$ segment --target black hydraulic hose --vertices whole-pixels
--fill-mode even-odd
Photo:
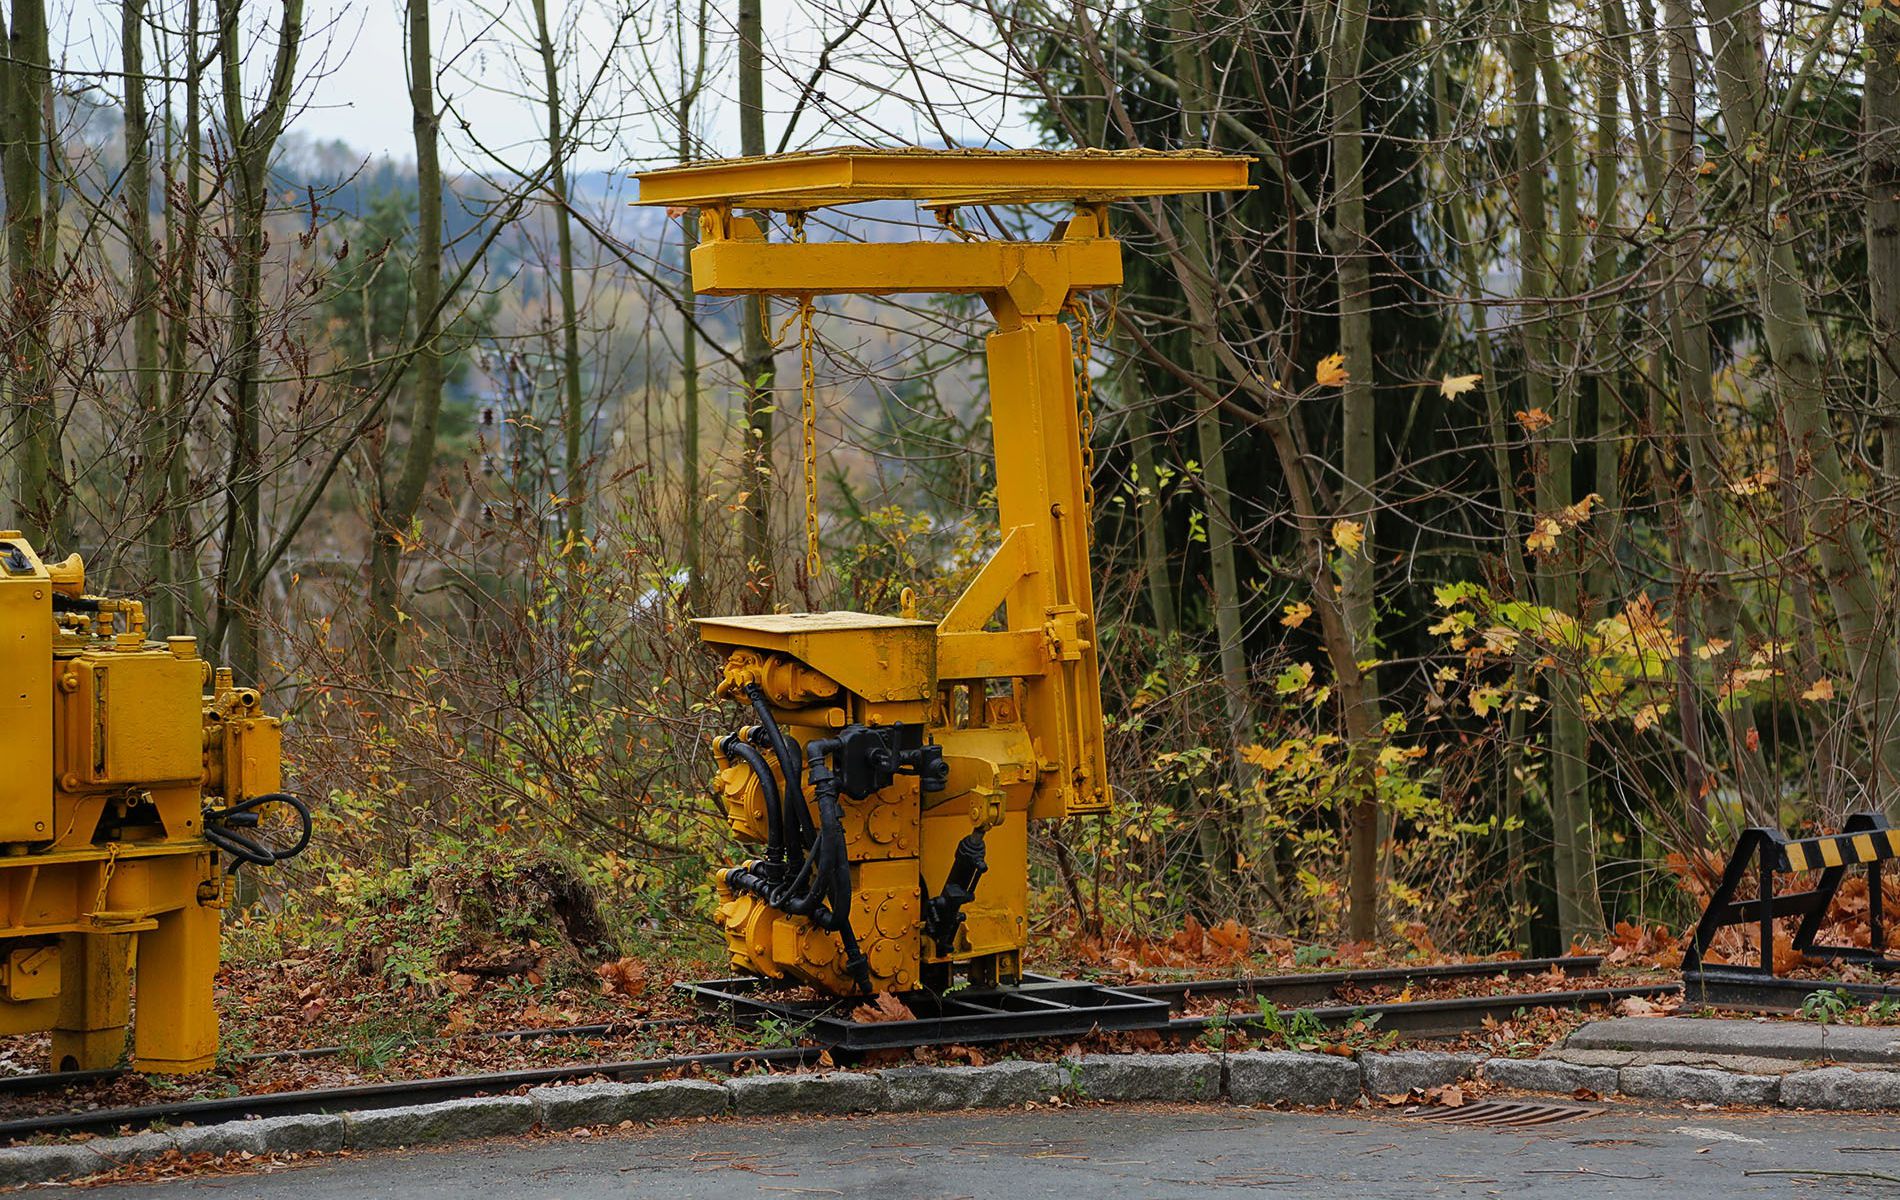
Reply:
[[[307,847],[313,833],[313,819],[309,807],[300,797],[285,791],[255,796],[223,809],[207,809],[201,814],[203,837],[235,859],[232,869],[245,862],[259,866],[272,866],[297,856]],[[258,822],[257,811],[269,804],[284,804],[296,812],[299,822],[299,836],[291,846],[279,849],[236,833],[236,828],[255,828]]]
[[[816,845],[816,831],[806,805],[802,784],[804,761],[793,739],[785,735],[773,716],[762,687],[756,682],[745,685],[745,693],[753,708],[769,746],[779,763],[785,786],[784,800],[797,827],[802,848]]]
[[[808,844],[814,839],[807,836],[806,827],[809,823],[809,815],[801,798],[795,802],[788,791],[780,791],[779,796],[781,833],[786,852],[787,870],[796,873],[805,862]],[[763,728],[755,725],[751,728],[750,737],[752,746],[772,751],[775,761],[778,756],[775,742]],[[798,753],[794,742],[792,751],[796,759]],[[792,782],[786,787],[797,786]]]
[[[842,822],[842,811],[839,800],[840,782],[827,760],[843,743],[828,738],[815,741],[806,747],[808,770],[820,816],[821,832],[821,861],[814,870],[813,893],[827,897],[829,904],[828,920],[814,918],[820,925],[838,933],[845,953],[845,967],[862,991],[870,991],[869,967],[850,923],[852,896],[850,869]]]
[[[782,874],[785,862],[785,849],[781,824],[780,793],[773,773],[760,753],[735,734],[728,734],[719,743],[720,750],[729,759],[736,759],[750,768],[759,782],[763,794],[767,828],[766,855],[768,869],[765,873],[768,878]]]

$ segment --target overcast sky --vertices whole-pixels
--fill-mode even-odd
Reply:
[[[943,0],[887,0],[835,54],[821,100],[808,104],[793,137],[792,147],[858,141],[894,144],[950,140],[973,145],[1022,145],[1030,138],[1017,106],[1000,96],[1001,64],[979,47],[993,38],[983,20]],[[668,161],[676,154],[668,107],[679,91],[673,7],[697,11],[697,0],[636,0],[623,18],[608,0],[550,0],[564,59],[563,84],[570,100],[591,92],[576,157],[582,168],[609,169]],[[527,0],[435,0],[433,19],[449,157],[479,170],[498,157],[525,165],[544,134],[539,61],[531,49],[532,10]],[[302,109],[291,128],[316,141],[342,140],[366,156],[414,157],[408,101],[404,8],[399,0],[307,0],[306,33],[302,47]],[[858,0],[764,0],[768,50],[768,142],[776,146],[791,105],[823,46],[864,8]],[[55,53],[74,74],[119,69],[119,8],[106,0],[53,0]],[[696,125],[701,152],[727,155],[738,151],[730,0],[712,0],[707,6],[712,74]],[[281,7],[275,0],[246,0],[249,84],[263,81]],[[175,22],[183,0],[147,0]],[[162,70],[162,47],[148,48],[148,70]]]

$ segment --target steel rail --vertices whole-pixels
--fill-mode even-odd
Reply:
[[[1145,996],[1168,998],[1177,1008],[1192,998],[1238,996],[1266,1000],[1278,1005],[1304,1005],[1335,998],[1343,987],[1357,988],[1441,982],[1460,979],[1544,975],[1556,970],[1571,977],[1596,975],[1602,957],[1580,955],[1533,959],[1494,960],[1459,964],[1437,964],[1270,976],[1247,976],[1117,985],[1119,990]]]
[[[634,1021],[492,1031],[472,1030],[461,1034],[422,1039],[414,1045],[443,1045],[466,1039],[494,1041],[536,1041],[575,1037],[618,1037],[653,1029],[686,1027],[702,1023],[700,1018],[679,1017]],[[37,1094],[67,1088],[110,1083],[136,1073],[129,1067],[118,1067],[92,1070],[35,1073],[13,1076],[0,1076],[0,1097]],[[241,1056],[236,1061],[248,1064],[342,1056],[354,1049],[343,1044],[260,1052]]]
[[[614,1081],[635,1082],[690,1069],[730,1071],[748,1064],[795,1067],[817,1064],[828,1050],[816,1045],[677,1056],[672,1058],[572,1065],[483,1074],[193,1100],[165,1104],[54,1114],[0,1121],[0,1143],[54,1134],[111,1133],[125,1127],[142,1128],[155,1124],[213,1124],[249,1118],[336,1113],[385,1108],[512,1092],[517,1089],[603,1077]]]
[[[1461,997],[1356,1005],[1331,1005],[1292,1010],[1278,1009],[1275,1016],[1283,1022],[1298,1011],[1328,1027],[1350,1026],[1354,1021],[1364,1021],[1383,1032],[1400,1032],[1425,1037],[1453,1035],[1481,1027],[1486,1019],[1506,1019],[1525,1009],[1562,1009],[1614,1004],[1626,998],[1656,999],[1680,994],[1680,983],[1664,983],[1487,996]],[[1239,1013],[1175,1018],[1162,1031],[1164,1036],[1191,1037],[1228,1028],[1257,1028],[1270,1023],[1264,1013]]]

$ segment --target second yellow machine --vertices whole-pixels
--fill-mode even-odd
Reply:
[[[0,531],[0,740],[8,759],[0,793],[0,1035],[49,1031],[53,1070],[106,1069],[121,1060],[130,1023],[135,1068],[153,1072],[192,1072],[212,1065],[219,1043],[214,981],[220,955],[220,917],[234,864],[270,865],[301,851],[309,838],[309,810],[280,790],[279,721],[263,712],[257,691],[235,686],[229,669],[213,669],[190,636],[150,641],[140,601],[88,594],[80,557],[43,561],[20,531]],[[258,828],[266,814],[290,816],[290,835]]]
[[[1029,822],[1109,810],[1090,566],[1089,409],[1078,393],[1073,333],[1063,318],[1085,293],[1122,283],[1121,244],[1110,235],[1110,204],[1136,198],[1245,189],[1249,159],[1208,153],[1059,153],[849,149],[692,165],[642,175],[640,203],[698,209],[700,241],[690,257],[693,286],[700,294],[788,296],[808,323],[815,295],[965,294],[981,297],[996,322],[986,347],[999,523],[997,550],[940,621],[852,612],[789,613],[702,619],[701,637],[726,657],[720,695],[738,703],[750,724],[718,740],[718,790],[735,834],[762,852],[717,874],[720,923],[736,968],[841,994],[947,988],[959,973],[981,987],[1020,982],[1027,934]],[[898,199],[935,211],[945,239],[894,243],[769,241],[745,210],[782,212],[797,231],[815,209]],[[1068,217],[1049,241],[978,239],[955,222],[963,206],[1065,206]],[[811,372],[806,370],[807,490],[815,485],[811,449]]]

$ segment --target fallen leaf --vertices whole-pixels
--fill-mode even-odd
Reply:
[[[851,1013],[852,1021],[860,1023],[878,1023],[916,1020],[916,1015],[894,993],[882,992],[876,995],[872,1001],[858,1006]]]
[[[1801,699],[1809,701],[1822,701],[1834,699],[1836,694],[1834,684],[1831,678],[1824,677],[1817,680],[1801,694]]]
[[[1297,628],[1308,618],[1312,615],[1312,609],[1310,605],[1304,602],[1297,602],[1284,606],[1281,625],[1290,628]]]
[[[1516,419],[1527,432],[1535,433],[1549,427],[1554,421],[1550,414],[1541,408],[1532,408],[1528,410],[1520,410],[1515,413]]]
[[[624,957],[616,961],[602,964],[596,968],[596,974],[600,979],[607,994],[631,998],[641,996],[648,988],[645,965],[632,957]]]

